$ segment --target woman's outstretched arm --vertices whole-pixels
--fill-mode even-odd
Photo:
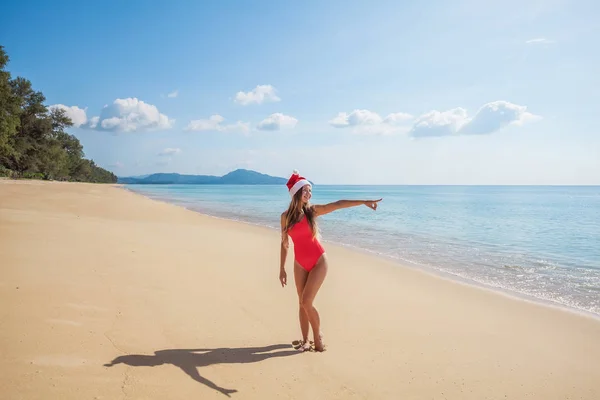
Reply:
[[[374,210],[378,209],[377,208],[377,203],[383,199],[376,200],[340,200],[330,203],[322,205],[313,205],[316,215],[324,215],[331,212],[335,211],[339,209],[348,208],[363,205],[365,205]]]
[[[287,233],[285,230],[285,212],[281,216],[281,235],[280,258],[280,272],[279,277],[282,287],[287,284],[287,274],[285,270],[285,263],[287,256],[289,245],[289,241]]]

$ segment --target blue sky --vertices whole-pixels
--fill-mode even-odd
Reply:
[[[0,39],[11,59],[8,68],[14,76],[24,76],[46,95],[48,106],[65,107],[78,126],[69,130],[82,141],[87,156],[121,176],[161,172],[222,175],[238,167],[286,177],[295,169],[318,183],[361,184],[600,184],[600,132],[597,124],[600,102],[600,52],[594,50],[600,38],[600,5],[592,1],[379,1],[371,3],[333,0],[324,2],[242,1],[184,1],[164,2],[128,0],[97,3],[24,1],[4,5],[0,20]]]

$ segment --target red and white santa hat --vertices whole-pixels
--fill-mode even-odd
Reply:
[[[297,192],[299,190],[305,185],[307,185],[307,184],[312,186],[310,182],[305,178],[299,175],[299,172],[296,170],[294,170],[286,185],[287,185],[289,192],[289,193],[292,198]]]

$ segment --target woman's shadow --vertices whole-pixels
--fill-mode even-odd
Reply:
[[[178,367],[193,379],[203,384],[228,396],[238,390],[222,388],[208,379],[201,376],[196,368],[215,364],[230,363],[250,363],[262,361],[269,358],[276,357],[281,357],[300,354],[298,351],[292,350],[282,351],[282,349],[290,349],[290,345],[279,344],[262,347],[201,349],[171,349],[155,351],[153,355],[143,355],[139,354],[119,356],[110,363],[103,365],[107,367],[111,367],[117,364],[124,364],[135,367],[140,366],[145,366],[152,367],[166,364],[170,364]]]

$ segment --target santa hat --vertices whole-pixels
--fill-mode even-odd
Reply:
[[[312,186],[309,181],[304,178],[305,177],[300,176],[297,170],[294,170],[286,185],[287,185],[289,192],[290,196],[293,197],[297,192],[300,189],[305,185],[310,185]]]

